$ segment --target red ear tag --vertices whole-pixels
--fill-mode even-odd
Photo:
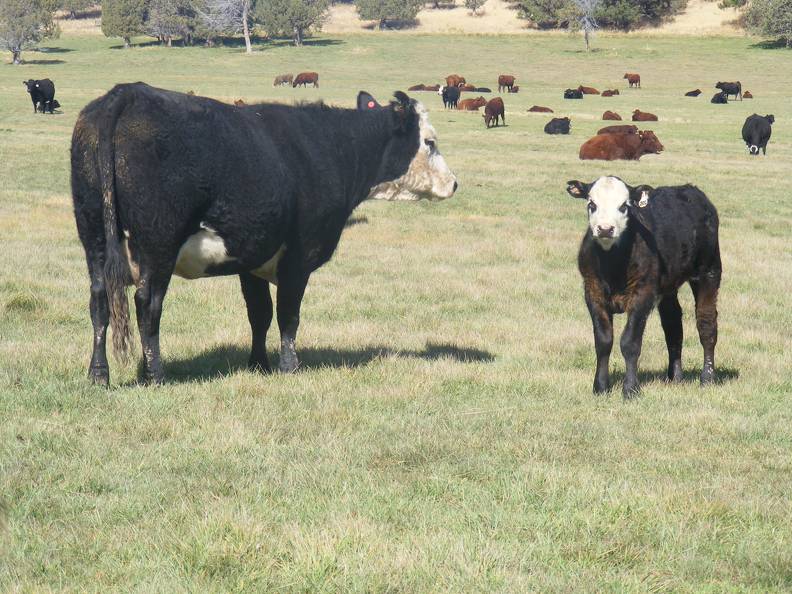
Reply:
[[[367,108],[373,109],[375,106],[376,105],[374,101],[372,100],[373,101],[369,101],[367,105],[369,107]]]

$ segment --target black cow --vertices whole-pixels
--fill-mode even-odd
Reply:
[[[758,155],[760,148],[766,156],[766,147],[772,133],[771,125],[774,123],[774,115],[761,116],[756,113],[746,118],[742,131],[742,136],[746,144],[751,155]]]
[[[456,110],[460,95],[460,90],[458,87],[445,85],[438,90],[438,93],[442,98],[444,106],[447,109],[451,108]]]
[[[699,89],[695,89],[687,92],[685,94],[686,97],[697,97],[703,92]]]
[[[583,279],[585,299],[593,324],[597,364],[593,388],[596,394],[609,391],[609,359],[613,342],[613,315],[625,312],[629,315],[619,344],[626,363],[623,394],[626,399],[639,392],[637,367],[646,320],[657,303],[669,356],[667,380],[677,382],[682,380],[681,354],[683,341],[682,311],[677,296],[678,289],[685,281],[690,284],[694,295],[697,327],[704,354],[704,361],[700,379],[703,385],[715,380],[714,350],[717,339],[717,296],[722,275],[718,236],[718,215],[714,206],[698,188],[688,185],[653,189],[648,186],[630,187],[617,177],[602,177],[592,183],[569,181],[567,190],[573,197],[588,200],[589,226],[579,249],[578,266]]]
[[[564,99],[583,99],[583,92],[578,89],[566,89],[564,92]]]
[[[302,299],[310,274],[331,258],[350,213],[366,198],[396,199],[449,198],[457,188],[456,179],[438,150],[436,135],[425,108],[400,91],[387,107],[380,107],[368,93],[358,95],[358,109],[332,108],[321,103],[297,105],[263,104],[236,107],[203,97],[193,97],[136,83],[119,85],[83,109],[74,128],[71,152],[73,204],[79,236],[85,250],[91,283],[90,309],[93,326],[93,352],[88,376],[98,384],[110,382],[105,343],[108,322],[112,327],[114,352],[122,355],[128,350],[130,335],[125,285],[135,284],[135,302],[144,358],[144,379],[149,382],[163,381],[159,344],[160,318],[164,299],[172,274],[190,279],[222,275],[239,275],[252,331],[251,369],[270,370],[264,341],[273,315],[269,283],[277,284],[277,319],[281,336],[280,371],[291,372],[298,367],[295,342]]]
[[[571,122],[569,117],[565,117],[561,118],[553,118],[544,126],[544,132],[548,134],[569,134]]]
[[[716,104],[728,104],[728,98],[725,92],[717,92],[711,99],[711,103]]]
[[[477,87],[476,89],[475,87],[475,92],[480,93],[490,93],[492,92],[490,88],[484,87]]]
[[[727,95],[734,95],[736,100],[739,95],[740,100],[742,100],[741,82],[737,81],[738,82],[718,82],[715,86],[715,88],[719,89]]]
[[[22,83],[27,87],[27,91],[30,95],[34,108],[34,114],[39,110],[42,114],[48,111],[51,115],[54,109],[60,107],[60,104],[54,100],[55,90],[54,83],[49,79],[36,80],[30,79]]]

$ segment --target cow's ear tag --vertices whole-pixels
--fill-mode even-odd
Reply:
[[[638,204],[639,207],[642,208],[646,207],[648,203],[649,197],[649,192],[645,190],[641,192],[641,195]]]

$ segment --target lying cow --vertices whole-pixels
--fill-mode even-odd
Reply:
[[[441,89],[441,85],[437,84],[433,85],[429,85],[425,86],[424,91],[435,92],[439,91]]]
[[[519,93],[520,88],[518,85],[514,85],[514,86],[508,89],[507,92],[510,93]]]
[[[646,320],[657,303],[668,352],[667,379],[679,383],[683,378],[681,357],[683,342],[682,312],[677,295],[679,287],[686,282],[690,284],[695,300],[696,323],[704,357],[700,380],[703,385],[715,381],[714,351],[717,340],[717,299],[721,277],[718,229],[718,214],[714,206],[698,188],[688,185],[653,189],[648,186],[631,187],[617,177],[602,177],[592,183],[568,182],[567,191],[573,197],[587,201],[589,224],[578,253],[578,267],[583,279],[585,299],[593,324],[596,359],[596,370],[593,389],[596,394],[610,390],[609,359],[613,344],[613,314],[626,313],[628,318],[619,343],[626,365],[622,394],[627,399],[639,392],[638,366]]]
[[[422,84],[418,84],[416,85],[410,86],[407,91],[423,91],[426,89],[426,85]]]
[[[292,83],[292,87],[295,88],[299,86],[307,87],[308,84],[312,84],[313,87],[318,88],[319,75],[315,72],[302,72],[297,75],[294,79]]]
[[[504,126],[505,126],[505,108],[503,100],[499,97],[488,100],[485,106],[483,117],[487,128],[491,128],[491,124],[497,127],[499,118],[501,119]]]
[[[743,99],[753,99],[754,97],[750,91],[744,91],[742,95]]]
[[[452,74],[447,76],[445,80],[446,86],[451,87],[458,87],[467,83],[465,77],[456,74]]]
[[[658,121],[658,117],[654,114],[647,112],[643,112],[637,109],[632,113],[632,121]]]
[[[509,75],[501,74],[498,78],[498,92],[502,92],[505,90],[510,91],[514,85],[516,80],[513,75]]]
[[[540,113],[553,113],[555,112],[551,109],[547,107],[534,105],[526,111]]]
[[[564,99],[583,99],[583,94],[581,90],[575,89],[566,89],[563,95]]]
[[[460,91],[458,87],[454,86],[443,86],[437,92],[442,98],[445,109],[457,109],[458,102],[460,97]]]
[[[726,93],[721,91],[713,95],[711,99],[711,104],[728,104],[728,98]]]
[[[620,95],[618,88],[613,90],[606,90],[601,93],[601,97],[609,97],[616,96]]]
[[[577,90],[581,92],[582,94],[586,95],[590,94],[591,95],[598,95],[600,94],[598,90],[594,88],[590,87],[582,86],[583,85],[579,86]]]
[[[620,121],[623,119],[622,118],[618,113],[608,110],[603,113],[602,119],[605,120],[613,120]]]
[[[659,154],[664,148],[655,134],[651,131],[641,131],[637,134],[598,134],[584,143],[580,148],[579,155],[580,160],[639,160],[641,156],[648,154]]]
[[[273,87],[278,86],[286,85],[291,86],[293,82],[293,75],[290,73],[278,75],[274,78]]]
[[[635,73],[625,73],[622,79],[627,79],[629,87],[634,87],[641,88],[641,78],[639,74]]]
[[[686,97],[697,97],[703,92],[699,89],[695,89],[687,92],[685,94]]]
[[[465,92],[474,92],[476,88],[475,86],[471,84],[466,83],[459,86],[460,91]]]
[[[193,97],[136,83],[119,85],[84,108],[75,125],[71,147],[73,204],[79,236],[86,254],[91,286],[90,310],[93,327],[93,352],[88,376],[97,383],[108,384],[109,372],[105,349],[108,324],[112,327],[114,351],[121,356],[129,350],[130,328],[125,286],[134,284],[138,324],[142,346],[144,379],[148,382],[163,382],[159,342],[160,316],[172,274],[189,279],[238,274],[253,333],[249,367],[269,372],[265,341],[273,314],[269,283],[277,285],[277,317],[281,338],[280,371],[291,372],[299,367],[295,346],[301,303],[310,275],[331,258],[349,215],[367,197],[393,200],[446,199],[456,191],[456,179],[438,150],[437,137],[424,107],[400,91],[388,107],[380,107],[368,93],[360,92],[357,109],[330,108],[321,103],[300,105],[260,104],[237,108],[208,98]]]
[[[774,122],[774,115],[759,116],[757,113],[747,117],[742,128],[742,136],[748,148],[750,154],[756,156],[761,148],[764,155],[766,155],[766,147],[772,133],[771,127]]]
[[[734,95],[736,100],[739,96],[740,100],[742,100],[742,89],[741,84],[738,80],[737,82],[718,82],[714,87],[724,92],[727,96]]]
[[[598,135],[603,134],[638,134],[638,128],[634,125],[612,125],[601,128],[597,133]]]
[[[464,99],[458,102],[457,107],[458,110],[471,111],[476,111],[487,104],[487,100],[481,96],[474,99]]]
[[[39,112],[43,114],[48,111],[51,115],[55,109],[61,105],[54,99],[55,91],[54,83],[49,79],[36,80],[30,79],[27,81],[23,81],[23,85],[25,85],[33,103],[34,113]]]
[[[482,93],[490,93],[493,91],[489,88],[485,87],[476,87],[475,90],[475,92]]]
[[[564,117],[562,118],[552,118],[545,126],[543,131],[547,134],[570,134],[571,121],[569,117]]]

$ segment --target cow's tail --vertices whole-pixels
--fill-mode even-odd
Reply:
[[[105,245],[104,278],[109,307],[113,354],[120,361],[124,362],[128,360],[131,348],[131,334],[129,308],[126,288],[132,281],[128,263],[119,236],[120,229],[117,210],[114,137],[118,119],[128,100],[129,94],[123,92],[122,88],[117,87],[108,93],[105,117],[101,121],[99,129],[98,157],[99,173],[101,182]]]

